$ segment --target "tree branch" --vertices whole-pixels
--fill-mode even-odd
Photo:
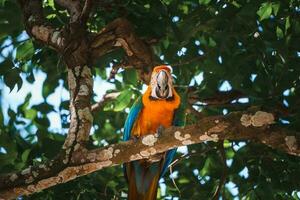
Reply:
[[[232,103],[232,101],[237,100],[240,98],[252,98],[248,96],[247,96],[242,92],[237,90],[225,91],[218,91],[214,94],[209,97],[204,97],[198,93],[197,88],[197,87],[192,86],[188,88],[188,101],[190,105],[197,105],[197,103],[200,103],[200,105],[207,106],[212,106],[231,107],[244,106],[248,104],[244,104]],[[265,110],[270,110],[276,117],[280,116],[281,117],[286,117],[290,116],[295,115],[297,109],[293,109],[292,107],[288,107],[288,108],[283,105],[282,102],[278,102],[270,106],[266,106],[262,108]],[[274,98],[278,98],[278,96],[270,96],[269,99]],[[297,104],[298,102],[294,103]]]
[[[116,99],[120,94],[120,92],[111,92],[113,93],[108,93],[104,95],[102,99],[98,102],[92,105],[91,107],[91,111],[94,112],[95,112],[101,109],[108,101]]]
[[[195,88],[191,87],[189,93],[189,103],[192,104],[193,104],[199,101],[208,105],[222,105],[227,104],[234,100],[244,97],[246,96],[241,92],[236,90],[235,90],[223,92],[221,91],[216,92],[215,94],[210,97],[207,98],[199,97]]]
[[[70,16],[70,23],[72,23],[78,21],[80,17],[82,9],[80,4],[80,0],[55,0],[55,3],[64,8],[66,8]]]
[[[49,46],[57,50],[60,50],[64,48],[65,44],[65,39],[62,34],[60,30],[57,30],[48,24],[47,23],[43,15],[42,1],[34,0],[19,0],[19,3],[23,12],[25,28],[28,34],[29,35],[33,38],[44,44]]]
[[[134,68],[138,70],[141,79],[147,84],[150,80],[150,76],[152,71],[152,67],[155,66],[153,55],[152,51],[147,44],[136,35],[134,31],[132,26],[128,20],[122,18],[118,18],[110,23],[97,34],[93,38],[90,45],[92,54],[92,58],[95,59],[119,47],[123,48],[127,56],[128,64],[133,66]]]
[[[70,103],[70,126],[68,134],[63,147],[66,153],[66,157],[63,161],[65,164],[68,163],[73,152],[80,151],[88,139],[91,126],[93,122],[93,117],[91,113],[90,99],[91,97],[93,87],[93,83],[91,71],[89,67],[85,65],[86,66],[78,66],[74,68],[68,68],[68,82],[70,93],[71,98]]]
[[[85,24],[88,19],[92,6],[92,0],[85,0],[84,6],[83,4],[82,6],[80,0],[55,0],[55,3],[64,8],[67,9],[68,12],[70,16],[70,24],[73,23],[77,22],[83,25]]]
[[[225,116],[216,116],[203,118],[195,124],[184,127],[186,128],[172,127],[164,130],[161,136],[152,135],[148,135],[141,138],[136,142],[132,141],[124,142],[117,144],[113,144],[103,148],[92,150],[75,151],[72,155],[70,162],[63,169],[54,171],[55,166],[50,167],[47,176],[41,178],[40,174],[30,168],[24,170],[20,173],[7,175],[0,178],[0,198],[7,199],[15,198],[20,195],[28,195],[52,186],[69,181],[76,178],[104,168],[135,160],[146,159],[156,154],[161,153],[173,148],[184,145],[189,145],[207,141],[230,140],[249,140],[265,144],[275,149],[278,149],[292,155],[300,156],[300,139],[296,137],[296,133],[283,128],[272,125],[274,118],[272,114],[260,111],[258,111],[253,115],[247,114],[240,112],[235,112]],[[6,187],[16,182],[26,184],[13,184],[15,187]],[[27,179],[24,180],[24,176],[19,174],[26,174]],[[84,128],[80,128],[80,131],[88,131]]]
[[[89,17],[89,15],[92,9],[93,1],[91,0],[85,0],[85,3],[81,12],[80,19],[81,23],[85,24],[87,21]]]

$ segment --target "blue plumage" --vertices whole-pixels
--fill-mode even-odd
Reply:
[[[142,97],[139,97],[135,102],[132,107],[130,111],[128,116],[127,117],[124,128],[123,140],[126,141],[130,139],[131,135],[131,131],[135,122],[139,115],[140,111],[141,111],[143,106],[142,101]]]

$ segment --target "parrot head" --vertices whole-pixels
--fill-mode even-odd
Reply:
[[[151,77],[151,81],[150,83],[151,89],[151,93],[150,98],[156,100],[162,99],[166,99],[168,100],[173,98],[173,80],[170,67],[166,66],[167,65],[164,65],[160,66],[156,66],[153,70]]]

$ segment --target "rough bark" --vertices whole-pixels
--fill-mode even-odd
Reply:
[[[82,8],[80,2],[81,1],[74,0],[76,1],[70,0],[55,0],[55,3],[62,7],[67,9],[70,16],[70,22],[72,23],[78,21],[81,14]]]
[[[147,44],[136,35],[134,31],[132,26],[128,20],[122,18],[118,18],[110,23],[97,34],[93,38],[90,45],[91,48],[92,58],[96,59],[100,57],[108,52],[112,51],[116,48],[120,47],[123,48],[127,56],[127,62],[125,65],[133,67],[138,70],[140,77],[145,83],[149,83],[152,70],[152,67],[155,66],[154,57],[152,51]]]
[[[199,102],[203,103],[205,105],[222,105],[227,104],[234,100],[236,100],[243,97],[246,97],[246,95],[239,91],[235,90],[223,92],[221,91],[216,92],[215,94],[207,98],[204,98],[200,96],[199,95],[196,87],[190,87],[189,90],[189,97],[188,99],[190,104],[195,104],[193,103]]]
[[[42,1],[34,0],[19,0],[19,3],[23,12],[25,28],[28,34],[34,39],[40,42],[57,50],[62,50],[65,46],[65,38],[62,33],[62,30],[57,29],[49,25],[45,19],[43,15]]]
[[[117,144],[113,144],[106,147],[93,150],[76,151],[72,155],[70,162],[62,169],[53,172],[50,165],[49,172],[47,177],[41,178],[39,172],[34,171],[45,166],[39,166],[34,169],[30,168],[23,170],[23,174],[28,174],[30,181],[19,174],[11,174],[0,178],[0,189],[0,198],[7,199],[15,198],[20,195],[28,195],[46,188],[72,180],[76,178],[104,168],[135,160],[146,159],[153,155],[161,153],[170,149],[184,145],[189,145],[208,141],[229,140],[247,140],[261,143],[267,145],[271,148],[281,150],[291,155],[300,156],[300,149],[299,147],[300,141],[295,132],[279,127],[274,124],[274,118],[272,114],[260,111],[255,112],[257,113],[250,114],[239,112],[232,113],[226,116],[216,116],[203,118],[195,124],[187,126],[183,128],[173,127],[164,130],[161,136],[155,135],[148,135],[139,139],[137,142],[132,141],[124,142]],[[13,187],[6,187],[13,182],[23,183]],[[54,169],[55,167],[52,163]]]
[[[91,113],[90,99],[91,97],[93,87],[93,83],[91,71],[88,66],[78,66],[74,68],[68,69],[68,82],[70,93],[70,120],[70,125],[68,134],[63,147],[66,151],[66,157],[64,161],[65,164],[69,162],[69,159],[73,152],[81,149],[81,145],[83,147],[89,136],[89,132],[93,122],[93,117]]]

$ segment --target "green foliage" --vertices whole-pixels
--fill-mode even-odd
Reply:
[[[284,126],[296,131],[300,130],[299,78],[300,50],[300,3],[295,0],[281,0],[275,1],[255,0],[184,0],[135,1],[104,1],[104,6],[95,8],[93,17],[88,22],[89,31],[97,32],[114,19],[125,15],[134,26],[136,33],[142,38],[159,40],[153,46],[157,61],[173,65],[176,86],[185,89],[189,86],[194,86],[199,97],[203,99],[210,97],[220,90],[224,90],[227,82],[228,89],[240,90],[246,96],[248,101],[234,101],[226,105],[216,106],[206,106],[197,101],[194,107],[205,115],[218,115],[255,106],[269,111],[288,110],[288,116],[278,112],[278,120],[276,126]],[[51,100],[54,94],[60,93],[67,88],[65,68],[60,57],[53,51],[28,38],[25,32],[20,9],[15,0],[0,0],[0,69],[1,85],[0,98],[1,102],[0,123],[0,172],[5,173],[23,169],[29,165],[35,165],[52,158],[59,152],[69,125],[68,98],[58,98],[54,104]],[[226,184],[222,192],[224,199],[299,199],[299,158],[287,155],[272,149],[246,141],[242,143],[225,141],[224,145],[226,153],[227,167]],[[136,70],[126,69],[116,75],[116,79],[108,81],[110,64],[121,62],[125,51],[117,50],[105,55],[93,65],[93,74],[101,80],[101,84],[94,87],[104,89],[103,84],[109,85],[109,92],[121,92],[116,100],[107,103],[104,108],[94,115],[93,133],[90,137],[90,148],[95,148],[120,141],[127,112],[136,98],[141,94],[142,85],[138,80]],[[192,154],[188,159],[184,159],[173,167],[175,180],[180,192],[176,188],[167,174],[163,182],[167,185],[166,191],[160,190],[161,199],[176,197],[183,199],[210,199],[214,193],[224,170],[222,159],[215,143],[208,143],[189,146],[187,152]],[[64,184],[53,187],[23,199],[123,199],[127,189],[120,166],[115,166],[89,175]],[[54,4],[53,0],[44,1],[44,13],[50,24],[56,27],[60,27],[68,23],[68,16],[66,11]],[[29,92],[15,102],[7,102],[7,97],[26,87],[30,87]],[[37,83],[43,86],[40,101],[36,101],[30,83]],[[62,128],[51,129],[53,121],[51,114],[57,115]],[[188,125],[196,121],[196,116],[191,113],[186,116]],[[45,80],[41,80],[38,73],[47,74]],[[238,191],[234,192],[234,185]]]

